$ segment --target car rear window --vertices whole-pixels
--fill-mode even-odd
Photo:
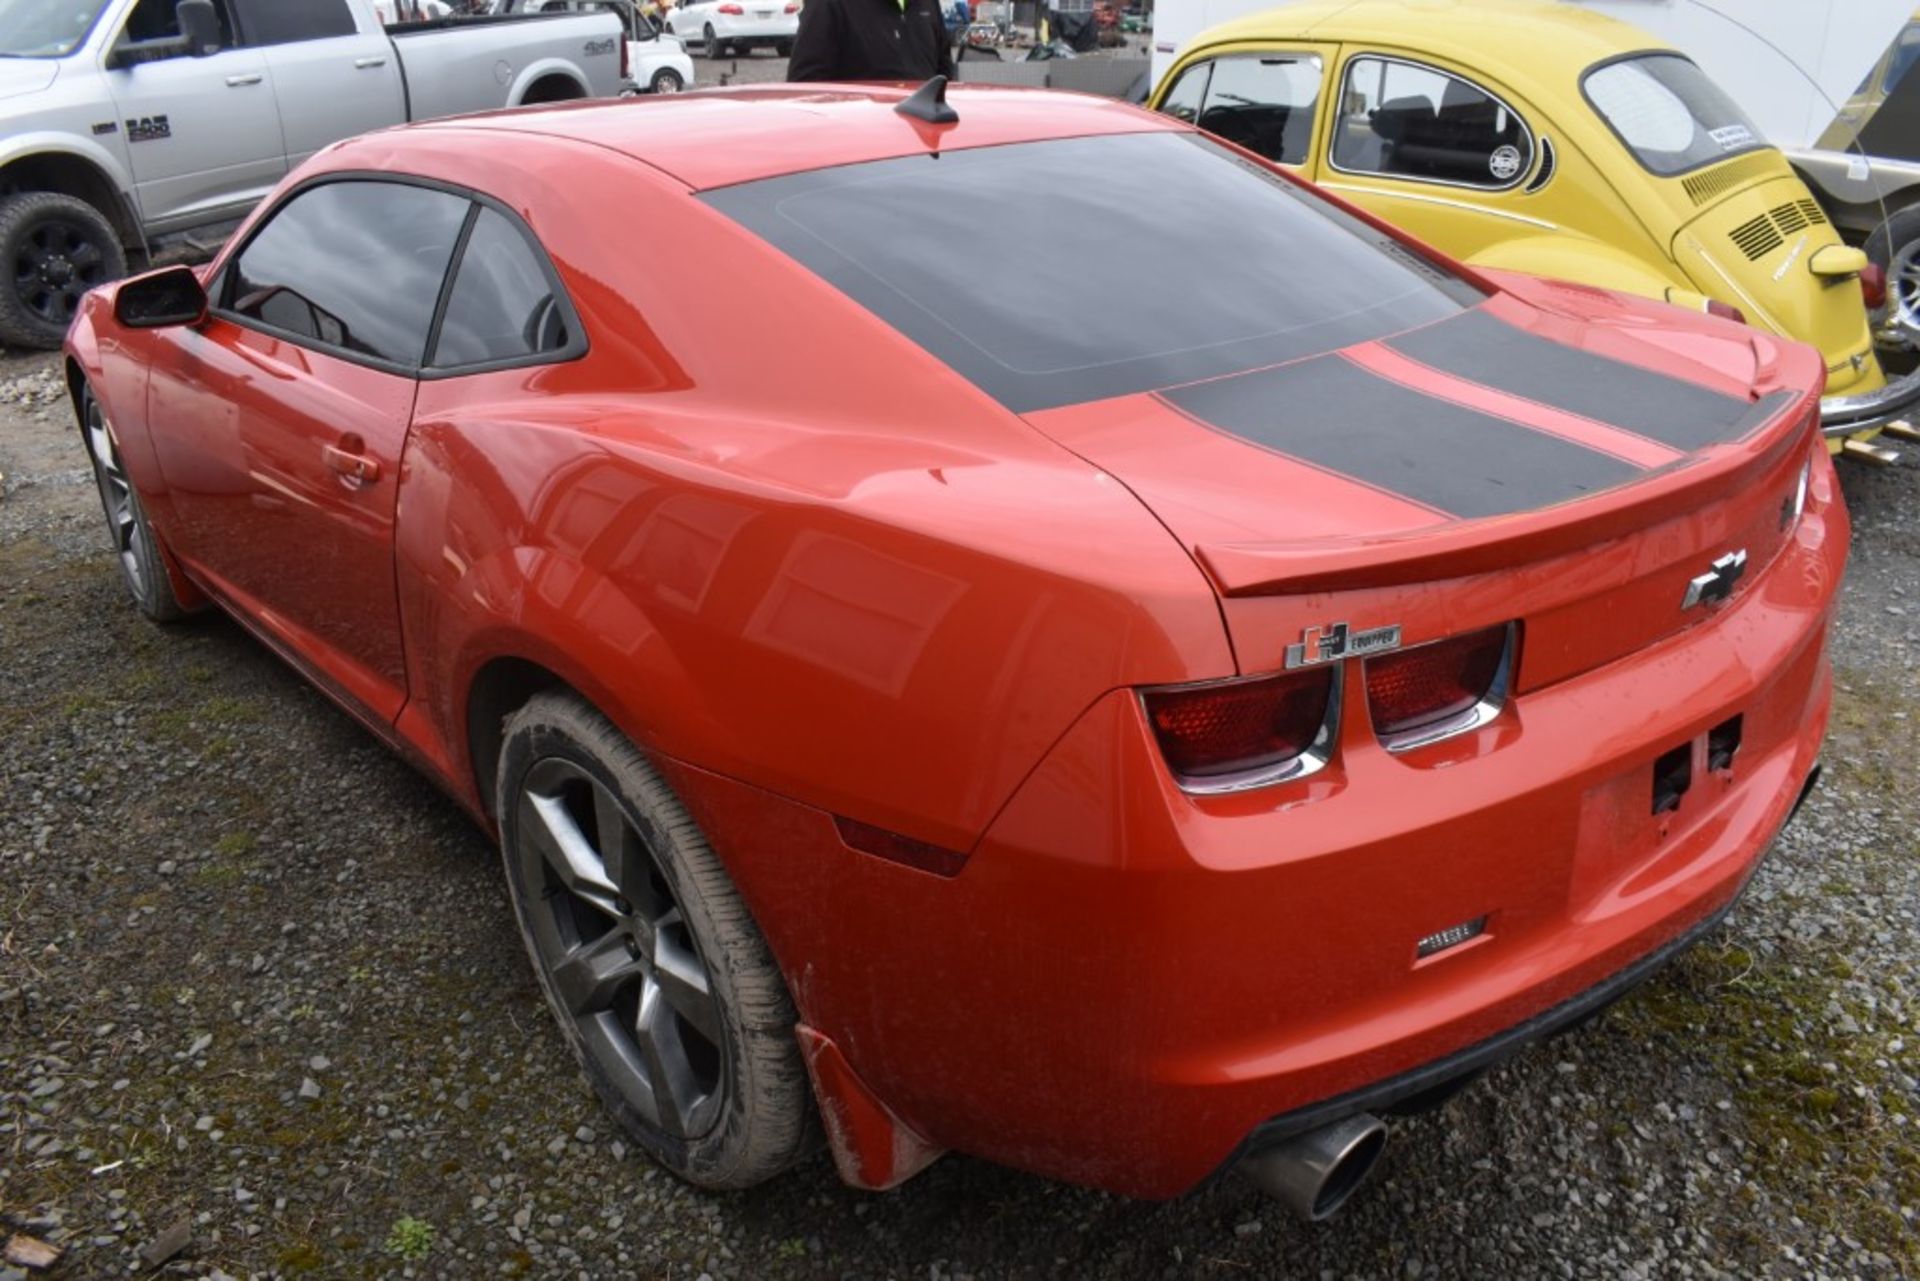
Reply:
[[[1481,300],[1481,292],[1326,201],[1208,139],[1182,132],[1092,137],[929,154],[783,176],[705,193],[705,200],[817,273],[1013,410],[1026,411],[1139,392],[1316,355],[1439,320]]]
[[[1650,54],[1604,63],[1588,71],[1582,82],[1587,100],[1644,168],[1659,176],[1675,176],[1769,144],[1736,104],[1692,62],[1678,55]]]

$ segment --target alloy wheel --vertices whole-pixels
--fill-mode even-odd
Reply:
[[[70,323],[85,292],[109,278],[107,257],[83,227],[63,219],[50,218],[36,224],[16,247],[13,266],[14,288],[22,304],[41,320],[63,327]]]
[[[621,1095],[646,1120],[675,1138],[696,1138],[713,1128],[721,1114],[727,1086],[724,1024],[710,973],[646,834],[613,792],[583,767],[567,759],[547,756],[528,769],[516,803],[517,857],[536,957],[549,977],[551,991]]]
[[[96,481],[106,512],[114,548],[132,592],[141,600],[146,598],[152,559],[143,524],[135,507],[132,489],[120,461],[113,431],[97,399],[89,393],[84,399],[84,431],[87,447],[95,467]]]
[[[1898,249],[1888,267],[1887,278],[1888,310],[1885,327],[1900,346],[1911,347],[1920,342],[1920,239],[1909,241]]]

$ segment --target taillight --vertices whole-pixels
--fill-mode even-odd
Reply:
[[[744,14],[744,9],[740,4],[724,3],[717,7],[717,12],[721,14],[732,16],[739,16]]]
[[[1337,667],[1330,666],[1307,672],[1146,690],[1142,695],[1147,716],[1168,765],[1184,789],[1197,792],[1232,791],[1303,776],[1324,764],[1330,751],[1336,716]]]
[[[1746,324],[1746,318],[1740,309],[1716,299],[1707,299],[1705,306],[1705,310],[1708,314],[1739,323]]]
[[[1885,305],[1887,297],[1887,278],[1885,266],[1875,263],[1870,263],[1858,273],[1865,304],[1869,309],[1879,309]]]
[[[623,82],[631,79],[632,74],[631,65],[631,45],[624,37],[618,40],[619,58],[619,77]]]
[[[1365,676],[1370,713],[1377,736],[1390,750],[1403,751],[1479,726],[1497,712],[1504,690],[1512,627],[1506,625],[1365,659]]]
[[[796,3],[789,3],[784,6],[783,12],[786,14],[796,14],[799,10],[799,5]]]

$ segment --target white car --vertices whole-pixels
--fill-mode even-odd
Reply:
[[[676,93],[694,86],[696,77],[693,63],[680,39],[664,31],[653,18],[641,12],[631,0],[495,0],[490,12],[499,13],[610,11],[618,17],[626,28],[628,78],[623,93]]]
[[[694,87],[696,75],[693,61],[679,38],[656,27],[648,17],[639,14],[636,38],[629,40],[627,46],[631,82],[636,91],[651,93],[674,93]]]
[[[797,30],[800,5],[796,0],[698,0],[675,7],[667,16],[667,30],[682,40],[700,44],[705,57],[715,59],[733,52],[745,52],[757,47],[770,47],[780,56],[789,56]]]

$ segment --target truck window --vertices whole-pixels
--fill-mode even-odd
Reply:
[[[226,274],[224,311],[233,319],[279,332],[294,340],[412,369],[421,363],[436,302],[470,201],[443,191],[394,182],[351,180],[326,183],[300,191],[273,213],[240,251]]]
[[[351,35],[356,33],[355,20],[346,0],[236,0],[243,37],[249,45],[270,45]]]
[[[513,222],[494,209],[482,207],[464,247],[430,364],[441,369],[511,361],[578,352],[577,327],[561,290],[539,250]]]
[[[1331,156],[1332,167],[1351,173],[1373,174],[1496,190],[1513,186],[1526,174],[1533,160],[1533,136],[1518,114],[1491,93],[1459,77],[1423,65],[1368,55],[1349,62]]]
[[[1281,164],[1300,165],[1307,159],[1324,64],[1317,55],[1275,53],[1224,57],[1214,62],[1210,79],[1198,81],[1206,87],[1197,115],[1174,113],[1213,134]],[[1191,70],[1174,89],[1177,96],[1193,77]],[[1174,105],[1172,96],[1163,111]]]
[[[121,38],[126,41],[141,41],[177,38],[183,34],[177,16],[178,0],[139,0],[128,16]],[[223,46],[234,46],[234,25],[229,7],[225,0],[214,0]]]

